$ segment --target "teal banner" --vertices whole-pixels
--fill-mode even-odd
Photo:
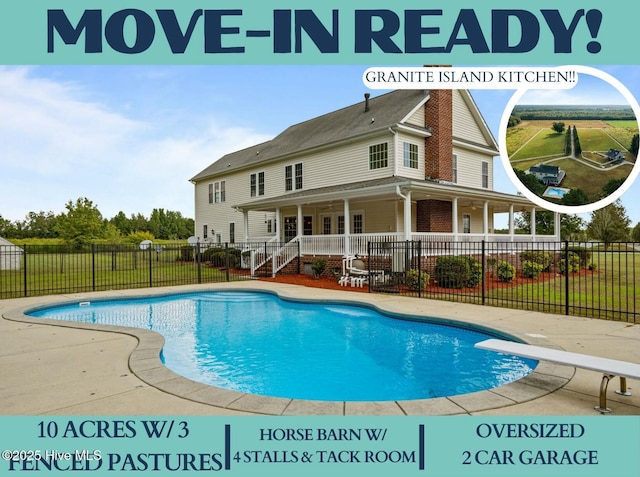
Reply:
[[[636,3],[583,1],[579,3],[550,1],[520,2],[497,0],[490,2],[451,1],[444,4],[417,5],[411,1],[325,2],[281,0],[259,2],[212,0],[187,0],[179,2],[132,0],[97,1],[91,2],[34,0],[27,2],[11,2],[5,5],[0,20],[1,63],[10,64],[390,64],[624,64],[635,61],[629,49],[629,32],[633,32],[640,8]]]
[[[640,471],[640,418],[592,417],[585,418],[553,417],[404,417],[265,417],[243,418],[217,417],[126,417],[5,417],[0,420],[4,432],[0,438],[2,453],[0,474],[61,475],[75,472],[81,475],[169,475],[173,472],[180,475],[279,476],[321,476],[332,475],[474,477],[518,476],[579,477],[610,475],[633,477]]]

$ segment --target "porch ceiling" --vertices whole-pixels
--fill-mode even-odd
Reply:
[[[410,190],[412,201],[428,199],[450,201],[454,198],[458,198],[458,207],[483,208],[484,202],[488,202],[494,213],[509,212],[511,204],[514,208],[514,212],[530,209],[537,206],[523,196],[459,186],[454,184],[429,181],[419,181],[398,177],[385,178],[294,192],[272,198],[256,200],[234,206],[239,210],[268,211],[273,211],[278,208],[302,205],[327,206],[342,202],[346,199],[357,201],[362,200],[391,200],[402,199],[398,194],[399,190],[403,195]]]

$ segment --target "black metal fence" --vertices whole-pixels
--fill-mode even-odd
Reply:
[[[221,282],[246,279],[253,276],[270,274],[273,260],[263,260],[281,248],[281,244],[266,243],[220,244],[198,243],[194,245],[180,243],[156,245],[114,244],[109,245],[95,244],[80,248],[63,245],[42,245],[0,246],[0,299],[64,293]],[[295,264],[282,272],[291,271]]]
[[[369,244],[367,263],[370,292],[392,293],[453,301],[625,321],[635,323],[640,323],[640,298],[639,294],[640,252],[634,243],[618,243],[612,244],[559,242],[553,243],[483,242],[382,242]]]

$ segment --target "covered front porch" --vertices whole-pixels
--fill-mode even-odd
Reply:
[[[381,180],[367,181],[293,193],[274,198],[255,201],[237,206],[243,215],[244,242],[298,242],[302,255],[328,255],[333,256],[366,255],[368,242],[401,241],[444,242],[486,242],[496,244],[507,242],[560,242],[559,214],[555,214],[555,233],[551,235],[519,234],[515,230],[515,213],[526,212],[530,214],[531,230],[535,231],[536,205],[521,196],[457,186],[453,184],[428,181],[416,181],[394,177]],[[252,217],[260,222],[269,223],[270,229],[266,235],[251,235],[251,230],[261,230],[251,223]],[[495,214],[507,214],[507,228],[499,233],[495,232]]]

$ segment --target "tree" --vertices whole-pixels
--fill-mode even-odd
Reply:
[[[58,236],[58,232],[56,230],[56,223],[57,219],[53,211],[48,212],[40,211],[39,213],[29,212],[26,218],[25,227],[29,237],[44,238],[54,238]]]
[[[104,237],[105,225],[100,212],[90,199],[84,198],[78,198],[75,202],[69,201],[65,206],[67,212],[62,214],[57,217],[56,229],[62,239],[66,242],[78,247],[84,246]]]
[[[565,123],[563,122],[553,122],[551,129],[555,132],[559,134],[563,133],[565,129]]]
[[[561,204],[569,206],[575,206],[588,204],[591,202],[588,196],[583,190],[578,188],[572,189],[563,196],[561,200]]]
[[[560,235],[562,240],[580,240],[584,239],[584,233],[585,221],[577,215],[569,214],[560,214]],[[554,226],[554,212],[543,210],[536,210],[536,234],[541,235],[552,235],[555,233]],[[515,228],[520,231],[527,234],[531,233],[531,213],[526,211],[515,217],[514,222]]]
[[[546,186],[541,182],[532,174],[527,174],[523,171],[514,168],[514,171],[517,177],[524,186],[535,194],[541,196],[545,192]]]
[[[602,188],[601,198],[603,198],[608,196],[614,192],[625,182],[626,178],[621,178],[617,179],[612,179],[607,182]]]
[[[640,242],[640,221],[632,230],[631,234],[631,238],[633,242]]]
[[[587,234],[592,238],[603,242],[605,246],[605,250],[608,250],[609,245],[615,242],[628,240],[630,219],[626,216],[626,211],[619,200],[616,202],[596,211],[592,212],[591,220],[587,227]]]
[[[639,134],[635,134],[633,135],[630,147],[630,152],[636,157],[638,156],[639,146],[640,141],[639,140]]]

